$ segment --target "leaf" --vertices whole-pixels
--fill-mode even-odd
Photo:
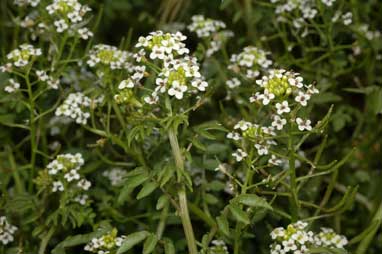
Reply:
[[[236,204],[230,204],[228,207],[233,216],[236,220],[245,224],[250,224],[250,220],[247,214]]]
[[[270,210],[274,210],[273,209],[268,203],[266,200],[254,194],[243,194],[233,199],[234,202],[238,202],[244,205],[246,205],[252,207],[260,207],[265,208]]]
[[[118,249],[117,254],[121,254],[126,252],[132,248],[139,243],[146,239],[147,236],[148,238],[149,233],[146,231],[139,231],[141,232],[136,232],[128,235],[123,242],[120,248]]]
[[[319,247],[317,248],[313,248],[309,249],[308,253],[311,254],[345,254],[349,253],[344,249],[332,248]]]
[[[208,193],[204,196],[205,201],[209,204],[216,204],[220,201],[213,195]]]
[[[140,191],[137,195],[137,197],[136,197],[138,200],[143,198],[149,195],[157,188],[157,184],[154,182],[147,182],[147,184],[146,182]]]
[[[158,200],[156,205],[156,209],[158,210],[163,209],[168,202],[168,197],[166,195],[162,195]]]
[[[219,228],[224,234],[228,236],[230,235],[229,230],[229,224],[227,219],[226,216],[222,215],[218,217],[217,218],[217,223]]]
[[[160,181],[160,187],[162,187],[171,179],[175,172],[174,168],[171,166],[167,166],[161,173],[159,181]]]
[[[143,250],[143,254],[149,254],[153,252],[157,244],[158,240],[157,236],[154,234],[150,234],[147,238],[145,242],[144,241]]]
[[[175,247],[173,243],[170,239],[168,239],[168,238],[164,240],[164,244],[165,254],[175,254]]]
[[[100,226],[97,230],[97,231],[87,234],[83,234],[72,236],[67,237],[64,241],[60,242],[52,251],[51,253],[54,254],[65,254],[65,248],[70,247],[76,246],[87,243],[92,240],[91,239],[99,237],[109,232],[112,228],[109,223],[105,222],[100,222]]]

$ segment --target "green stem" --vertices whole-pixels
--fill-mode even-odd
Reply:
[[[35,115],[34,117],[35,111],[35,105],[33,95],[32,86],[29,79],[29,70],[26,74],[25,79],[27,86],[28,95],[29,99],[30,113],[29,126],[30,124],[30,146],[31,152],[30,150],[31,155],[30,159],[31,173],[31,179],[29,187],[29,190],[31,190],[32,186],[33,179],[35,175],[36,152],[37,148],[36,136]]]
[[[45,254],[45,251],[50,239],[51,239],[52,236],[55,230],[54,226],[53,228],[52,226],[49,231],[47,233],[42,240],[40,244],[40,246],[38,254]]]
[[[193,230],[189,214],[187,201],[186,188],[184,182],[178,191],[179,205],[179,215],[181,219],[183,226],[188,246],[189,254],[197,254],[197,248]],[[182,155],[180,149],[177,137],[177,131],[176,127],[171,127],[168,133],[173,155],[175,162],[178,174],[178,182],[180,182],[180,178],[184,170],[184,163]]]
[[[298,209],[297,188],[296,174],[295,159],[295,153],[293,145],[293,139],[291,135],[290,134],[288,140],[289,160],[289,166],[290,182],[291,198],[290,196],[292,221],[297,221],[298,219]]]

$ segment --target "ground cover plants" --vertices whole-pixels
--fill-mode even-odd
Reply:
[[[92,253],[104,254],[141,253],[239,254],[250,253],[293,254],[312,253],[382,253],[381,139],[382,89],[381,47],[382,2],[376,1],[313,0],[225,1],[163,1],[6,0],[0,2],[0,192],[0,254],[23,253],[39,254]]]

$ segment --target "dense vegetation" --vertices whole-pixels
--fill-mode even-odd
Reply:
[[[96,253],[100,254],[143,253],[239,254],[250,253],[335,253],[378,254],[382,252],[382,116],[382,36],[379,30],[382,23],[382,2],[378,0],[359,1],[355,0],[224,0],[220,1],[182,0],[145,1],[141,0],[2,0],[0,7],[0,254],[22,253],[35,254]]]

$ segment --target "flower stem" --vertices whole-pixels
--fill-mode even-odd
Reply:
[[[197,248],[193,230],[189,214],[187,201],[186,188],[184,183],[181,183],[181,186],[178,191],[179,207],[179,213],[182,223],[188,246],[189,254],[197,254]],[[177,128],[173,127],[169,129],[168,134],[172,150],[173,155],[175,162],[178,174],[178,183],[184,170],[184,161],[180,149],[177,137]]]
[[[290,200],[291,204],[291,211],[292,221],[297,221],[298,219],[298,208],[297,187],[296,175],[295,158],[295,153],[293,145],[293,140],[292,135],[289,135],[288,143],[289,157],[289,172],[290,176],[291,194]]]

